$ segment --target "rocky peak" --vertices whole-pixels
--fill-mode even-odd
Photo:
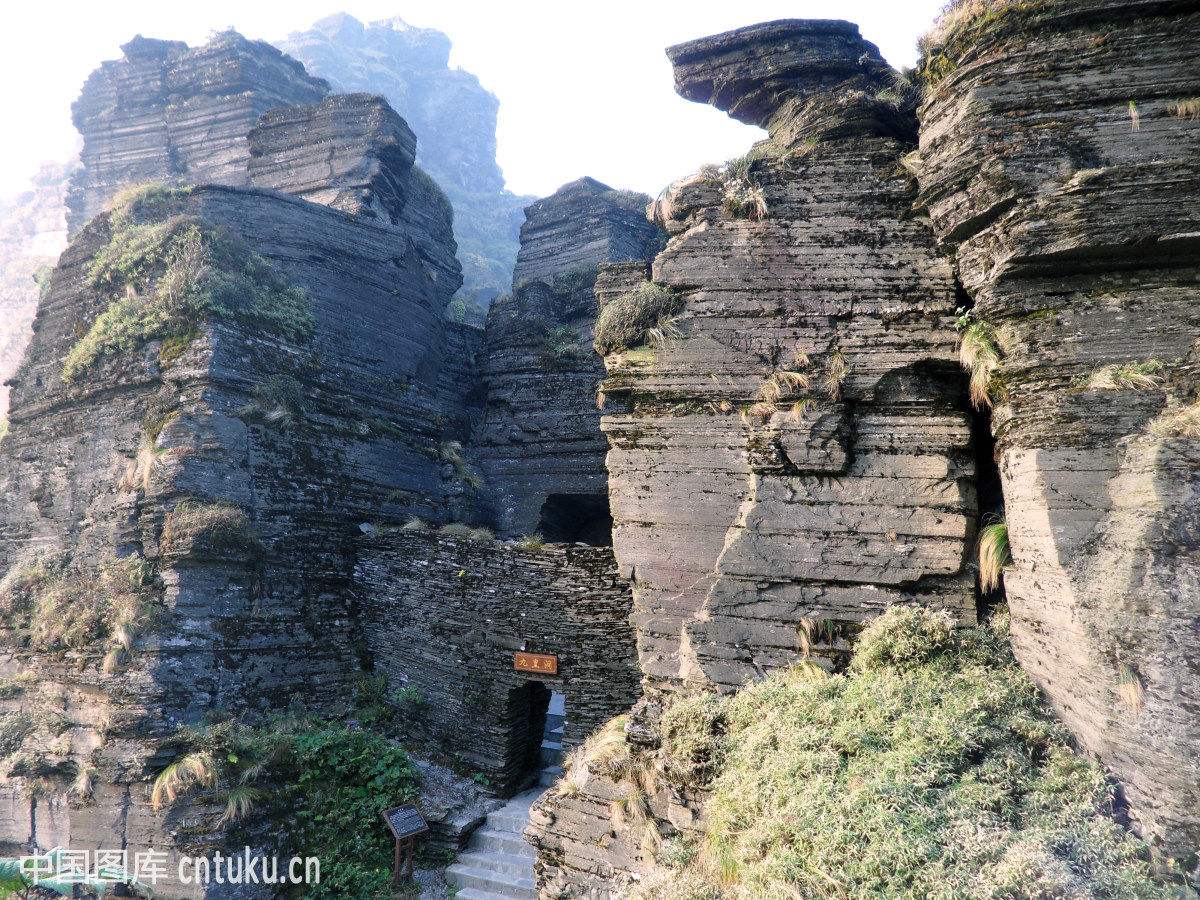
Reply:
[[[310,72],[329,79],[336,89],[348,92],[365,92],[383,95],[412,128],[418,139],[418,162],[446,193],[454,208],[454,230],[463,268],[463,298],[484,305],[510,287],[523,208],[532,198],[515,196],[504,189],[504,178],[496,162],[496,121],[499,102],[469,72],[449,68],[450,39],[434,29],[416,28],[397,18],[364,25],[350,16],[340,15],[321,20],[309,31],[290,34],[279,46],[305,64]]]
[[[308,76],[302,65],[268,44],[227,31],[197,49],[180,42],[137,37],[125,45],[124,59],[105,62],[88,78],[72,109],[73,121],[83,137],[82,168],[72,180],[68,198],[68,223],[73,233],[94,217],[123,186],[143,182],[247,184],[249,149],[246,138],[262,113],[279,106],[316,103],[330,92],[327,82]]]
[[[521,228],[521,248],[518,254],[513,279],[514,286],[530,281],[546,279],[573,267],[584,266],[595,267],[598,263],[645,258],[645,242],[655,240],[657,232],[646,220],[647,196],[636,192],[616,190],[590,177],[584,177],[559,188],[555,193],[528,206],[525,221]]]
[[[540,531],[550,539],[609,543],[611,528],[607,501],[606,442],[600,431],[595,392],[604,370],[592,347],[597,310],[593,287],[599,264],[631,261],[643,271],[659,245],[661,233],[645,219],[646,195],[614,189],[587,176],[570,183],[527,208],[512,292],[493,302],[486,321],[482,370],[486,400],[484,418],[476,432],[480,460],[491,490],[497,523],[502,531],[517,534]]]
[[[381,97],[367,94],[332,95],[316,105],[282,107],[265,113],[249,136],[251,181],[254,185],[282,190],[322,204],[396,224],[401,220],[406,199],[405,187],[415,159],[416,138],[407,124]]]

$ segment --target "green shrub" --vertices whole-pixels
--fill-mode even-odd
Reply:
[[[672,289],[646,281],[630,292],[619,296],[608,302],[599,313],[595,328],[594,348],[601,355],[633,348],[644,342],[651,329],[658,328],[680,310],[684,302],[682,296]]]
[[[168,358],[178,350],[180,341],[194,337],[200,324],[210,318],[224,318],[257,327],[290,340],[310,338],[315,326],[310,295],[286,282],[267,261],[226,230],[194,217],[178,216],[153,224],[120,224],[114,219],[111,241],[93,258],[88,277],[95,288],[113,299],[68,353],[63,366],[63,379],[70,383],[103,358],[129,352],[155,339],[173,342]]]
[[[594,288],[598,273],[597,265],[579,264],[581,265],[572,266],[556,274],[551,278],[550,287],[555,293],[572,295],[586,291],[591,292]]]
[[[321,858],[321,884],[308,888],[307,898],[373,897],[386,890],[391,876],[393,841],[379,814],[385,810],[417,799],[417,774],[404,749],[379,735],[324,722],[289,721],[260,729],[230,722],[202,729],[183,729],[167,746],[177,751],[177,758],[156,777],[152,794],[163,807],[196,790],[206,790],[224,802],[223,823],[235,823],[259,814],[279,822],[272,830],[281,852]]]
[[[553,362],[557,363],[584,357],[584,349],[580,343],[580,333],[575,327],[560,325],[547,328],[542,339],[542,348],[546,356]]]
[[[865,628],[848,674],[832,676],[809,664],[786,670],[719,701],[719,708],[688,719],[721,724],[701,731],[718,749],[704,758],[719,760],[704,813],[704,835],[687,871],[727,897],[1168,897],[1168,892],[1151,878],[1146,847],[1113,819],[1113,789],[1097,765],[1072,751],[1066,730],[1052,718],[1036,689],[1011,656],[1005,636],[989,628],[955,630],[948,615],[895,606]]]

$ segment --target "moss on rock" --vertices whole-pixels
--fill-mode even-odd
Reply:
[[[315,326],[309,293],[287,282],[267,261],[229,231],[192,216],[176,215],[159,222],[142,222],[137,215],[138,202],[122,206],[111,214],[111,239],[93,258],[88,275],[91,285],[111,300],[83,336],[68,352],[63,365],[63,381],[74,382],[102,359],[132,351],[152,340],[162,340],[169,348],[164,362],[172,361],[197,333],[198,325],[211,318],[222,318],[260,329],[293,341],[310,338]]]

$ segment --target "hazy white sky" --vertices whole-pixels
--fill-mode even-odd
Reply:
[[[73,154],[77,139],[68,110],[87,74],[103,60],[120,57],[119,45],[136,34],[202,43],[210,32],[232,25],[249,37],[271,40],[305,28],[319,18],[343,10],[365,21],[398,15],[413,24],[441,29],[453,40],[452,63],[473,72],[500,99],[499,160],[512,191],[545,196],[561,184],[585,174],[619,187],[655,193],[670,180],[744,151],[759,133],[713,109],[684,101],[673,93],[671,71],[662,50],[670,44],[757,22],[781,18],[843,18],[855,21],[895,66],[910,65],[916,58],[915,42],[946,0],[549,0],[289,0],[285,2],[152,0],[66,2],[62,0],[17,0],[8,7],[0,37],[0,66],[6,138],[0,146],[0,196],[20,191],[42,161],[61,161]]]

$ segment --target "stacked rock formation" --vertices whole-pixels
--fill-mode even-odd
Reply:
[[[671,48],[679,94],[711,103],[770,132],[746,161],[704,171],[669,188],[654,213],[673,238],[654,261],[650,286],[637,265],[603,267],[597,286],[602,319],[627,320],[638,306],[641,326],[659,323],[656,343],[630,334],[599,334],[608,375],[603,383],[616,556],[635,586],[634,618],[647,693],[624,737],[627,746],[656,745],[657,691],[687,682],[730,690],[805,657],[836,667],[857,624],[896,602],[946,609],[964,623],[975,619],[974,579],[966,564],[975,528],[976,502],[969,419],[956,354],[954,279],[926,226],[909,215],[917,184],[898,164],[915,137],[915,118],[895,75],[849,22],[779,21]],[[613,828],[608,812],[628,791],[606,764],[579,760],[569,786],[536,806],[528,836],[538,849],[538,885],[544,896],[626,896],[653,860],[635,827]],[[703,797],[660,781],[646,808],[666,835],[696,829]]]
[[[438,30],[412,27],[397,17],[365,25],[347,14],[340,14],[321,20],[306,32],[292,34],[278,45],[340,91],[364,91],[383,95],[413,128],[419,140],[419,162],[447,194],[455,210],[454,231],[463,268],[462,297],[485,308],[495,296],[508,291],[517,250],[522,208],[533,198],[519,197],[504,189],[504,178],[496,162],[496,124],[498,101],[472,74],[449,66],[450,39]]]
[[[72,109],[74,122],[84,139],[81,172],[73,179],[68,199],[68,223],[73,233],[98,214],[123,185],[146,182],[247,184],[249,149],[245,137],[263,113],[274,107],[317,102],[330,91],[327,82],[307,76],[302,65],[264,42],[250,41],[230,30],[200,48],[189,48],[184,42],[149,39],[139,36],[123,46],[124,59],[106,62],[91,74]]]
[[[1001,362],[987,381],[1013,559],[1004,577],[1016,654],[1081,741],[1116,774],[1145,837],[1169,853],[1190,855],[1200,843],[1200,661],[1196,474],[1200,469],[1197,401],[1200,328],[1194,302],[1200,252],[1198,232],[1200,48],[1190,36],[1200,22],[1197,4],[1068,0],[1045,4],[998,4],[990,15],[952,15],[926,42],[925,74],[931,85],[921,109],[920,156],[912,161],[921,181],[921,200],[974,302],[973,318],[992,337]]]
[[[407,128],[378,98],[358,96],[281,112],[226,155],[248,167],[240,179],[226,162],[219,177],[247,184],[253,145],[255,173],[275,189],[205,185],[147,191],[81,228],[50,277],[28,353],[13,383],[12,425],[0,462],[4,498],[0,558],[3,569],[3,746],[8,776],[0,787],[9,814],[0,825],[0,841],[19,846],[183,850],[211,840],[195,807],[155,810],[144,782],[171,760],[157,755],[160,739],[211,714],[255,715],[299,702],[320,711],[344,702],[360,670],[348,591],[359,522],[415,513],[436,519],[444,514],[441,424],[462,418],[463,410],[447,405],[448,338],[443,308],[460,285],[452,241],[433,253],[438,237],[412,224],[432,218],[429,207],[412,214],[404,201],[429,204],[429,189],[403,146]],[[110,345],[73,370],[63,362],[96,332],[99,315],[113,316],[145,297],[189,292],[190,279],[206,278],[216,300],[184,328]],[[332,108],[352,121],[377,124],[338,135],[325,186],[313,174],[317,162],[330,160],[330,132],[314,126],[308,152],[282,122],[326,122]],[[180,237],[163,259],[97,272],[108,246],[126,240],[126,262],[163,235]],[[171,77],[181,84],[204,84],[211,54],[177,49]],[[238,64],[265,79],[291,69],[273,49],[224,37],[217,44],[262,54],[260,65]],[[150,82],[144,94],[126,92],[109,116],[119,122],[160,99],[159,86]],[[87,131],[83,158],[114,160],[129,149],[118,132],[119,153],[97,132]],[[340,205],[349,186],[361,205],[348,212],[279,192],[292,191]],[[89,789],[67,792],[73,776],[88,772]],[[189,268],[192,255],[208,247],[208,267]],[[134,178],[111,168],[105,186]],[[219,293],[225,276],[238,286],[230,297]],[[160,884],[172,896],[190,889]]]
[[[39,298],[39,279],[47,274],[66,244],[65,194],[70,166],[46,165],[34,178],[29,190],[7,202],[0,203],[0,417],[6,416],[8,405],[8,388],[2,384],[15,372],[30,338],[30,329]]]
[[[600,431],[595,392],[604,370],[592,347],[596,310],[593,292],[597,267],[602,263],[637,260],[642,268],[658,249],[661,232],[644,218],[648,196],[614,190],[593,179],[581,178],[527,208],[512,293],[497,300],[488,312],[481,361],[486,408],[475,438],[500,530],[514,535],[541,531],[546,539],[610,543],[611,525],[607,502],[608,475],[604,465],[607,443]]]
[[[634,581],[643,670],[653,679],[697,679],[733,688],[811,652],[833,661],[855,623],[898,601],[946,608],[966,622],[974,619],[973,582],[964,565],[975,527],[974,469],[955,350],[953,277],[926,228],[908,214],[916,185],[896,164],[914,133],[893,72],[848,23],[787,21],[754,27],[672,48],[678,91],[687,98],[706,99],[771,133],[741,165],[707,171],[671,186],[655,213],[673,238],[653,265],[652,282],[675,293],[674,338],[608,353],[604,390],[617,556]],[[597,287],[602,306],[635,300],[639,273],[621,269],[603,274]]]

